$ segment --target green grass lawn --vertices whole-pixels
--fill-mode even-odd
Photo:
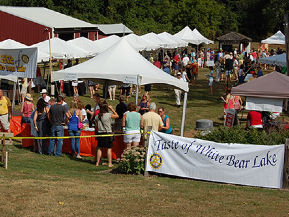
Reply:
[[[59,157],[46,156],[36,154],[27,148],[23,148],[19,142],[5,148],[10,150],[9,157],[8,170],[0,167],[0,216],[141,216],[255,216],[289,216],[289,194],[287,190],[278,190],[217,183],[160,176],[145,177],[141,176],[114,174],[107,172],[108,167],[104,166],[97,167],[92,163],[93,157],[84,157],[80,160],[66,155]],[[199,75],[199,82],[197,86],[190,86],[190,91],[188,95],[188,106],[186,112],[186,118],[185,131],[191,135],[197,119],[209,119],[214,121],[214,126],[224,125],[221,119],[223,111],[223,104],[219,99],[220,95],[225,95],[225,83],[214,83],[214,93],[211,97],[209,93],[208,82],[204,75],[209,69],[201,69]],[[182,113],[182,109],[175,106],[174,90],[168,90],[154,86],[151,95],[152,101],[157,103],[157,107],[162,106],[170,117],[173,128],[180,128]],[[79,98],[85,104],[94,105],[93,99],[86,95]],[[109,101],[110,105],[116,106],[118,101]],[[67,104],[71,101],[73,97],[66,97]],[[288,113],[284,113],[283,117],[288,120]],[[39,95],[34,94],[34,104]],[[134,95],[129,101],[135,101]],[[245,122],[240,122],[242,128]],[[113,162],[116,166],[118,162]]]

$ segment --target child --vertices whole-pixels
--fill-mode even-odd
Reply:
[[[213,83],[214,75],[213,77],[214,71],[212,66],[210,66],[209,69],[210,69],[210,73],[207,75],[209,80],[210,94],[211,95],[213,95]]]
[[[188,77],[184,67],[181,67],[180,69],[181,75],[181,79],[182,77],[183,81],[187,82],[191,82],[190,81]]]

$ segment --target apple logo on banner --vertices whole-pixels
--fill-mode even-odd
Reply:
[[[151,155],[149,160],[150,164],[153,169],[159,169],[161,167],[163,163],[163,159],[161,155],[157,153],[155,153]]]

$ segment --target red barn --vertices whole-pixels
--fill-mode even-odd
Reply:
[[[8,39],[12,39],[21,43],[25,44],[29,46],[31,45],[48,39],[48,35],[50,31],[51,37],[58,37],[64,40],[68,40],[80,37],[84,37],[88,38],[92,40],[97,40],[97,35],[98,29],[96,25],[75,18],[41,7],[20,7],[4,6],[0,6],[0,24],[1,28],[0,33],[0,41]]]

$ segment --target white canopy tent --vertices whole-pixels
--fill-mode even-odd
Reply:
[[[188,46],[188,42],[182,40],[176,37],[175,37],[172,35],[166,32],[162,32],[164,33],[157,34],[162,38],[164,38],[169,40],[174,41],[176,42],[176,46],[179,47],[184,47]]]
[[[146,50],[147,51],[158,49],[161,46],[153,42],[149,41],[134,34],[130,34],[125,36],[124,37],[130,45],[138,51]]]
[[[8,40],[1,41],[0,44],[0,48],[7,49],[12,49],[23,48],[34,47],[32,46],[28,46],[26,45],[11,39],[6,39]],[[38,51],[37,62],[39,63],[43,61],[45,62],[49,61],[49,54],[43,52],[38,49]]]
[[[163,40],[156,34],[152,32],[141,36],[140,37],[152,42],[156,44],[160,45],[160,47],[165,48],[169,45],[167,45],[169,42],[165,40]]]
[[[214,41],[210,40],[205,37],[195,28],[193,31],[193,33],[196,37],[197,39],[200,43],[199,44],[203,43],[208,44],[214,44]]]
[[[166,42],[166,47],[163,48],[176,48],[178,47],[178,43],[177,41],[166,34],[166,32],[165,32],[158,34],[158,36],[161,40]]]
[[[281,66],[287,66],[286,63],[286,53],[282,53],[284,54],[276,55],[264,58],[260,58],[259,61],[260,62],[264,64],[267,64]]]
[[[116,43],[120,40],[120,37],[116,35],[112,35],[95,41],[93,42],[101,46],[105,47],[105,49],[107,49]]]
[[[274,44],[285,44],[285,36],[280,30],[272,36],[268,38],[261,41],[261,43]]]
[[[103,52],[106,48],[103,46],[99,44],[95,43],[89,39],[84,37],[80,37],[78,38],[77,38],[67,41],[68,44],[76,46],[85,50],[88,52],[90,56],[94,56],[99,53]]]
[[[57,59],[76,58],[81,58],[89,56],[89,52],[74,45],[70,44],[69,44],[65,41],[58,38],[51,38],[51,52],[52,58]],[[30,47],[38,47],[39,50],[48,54],[50,54],[49,45],[49,40],[46,40],[33,45]]]
[[[189,89],[188,87],[188,83],[177,79],[169,75],[156,67],[148,61],[140,54],[124,39],[122,39],[114,45],[97,56],[83,63],[63,70],[53,72],[53,81],[65,80],[70,75],[76,74],[78,78],[88,79],[92,79],[102,83],[106,81],[106,86],[110,84],[122,83],[125,76],[139,76],[139,85],[152,84],[158,84],[180,89],[185,91],[183,111],[183,118],[181,132],[183,134],[185,114],[187,94]]]
[[[192,44],[196,44],[197,45],[201,43],[199,41],[193,33],[193,31],[189,28],[191,27],[187,26],[185,27],[180,31],[178,33],[174,34],[174,36],[180,38],[180,39],[188,42]]]
[[[183,40],[193,44],[198,45],[202,43],[208,44],[212,44],[215,42],[206,38],[196,29],[195,29],[192,31],[189,26],[186,26],[180,31],[174,35],[174,36],[179,38]]]

